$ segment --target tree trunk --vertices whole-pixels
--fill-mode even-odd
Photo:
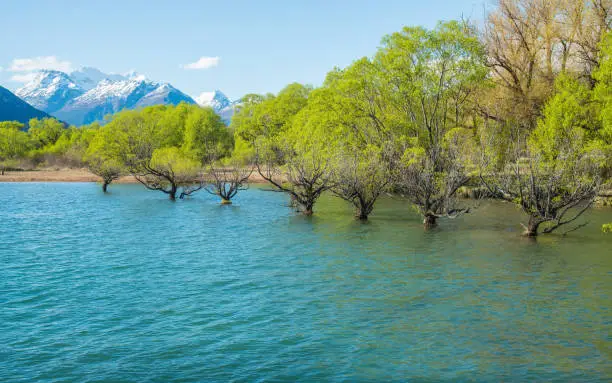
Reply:
[[[532,216],[529,220],[527,227],[525,227],[525,231],[523,233],[524,236],[529,237],[536,237],[538,234],[538,230],[539,226],[542,222],[538,219]]]
[[[228,205],[232,204],[232,201],[230,199],[222,198],[221,205]]]
[[[104,183],[103,181],[102,189],[104,193],[107,193],[107,190],[109,183],[105,181]]]
[[[175,201],[176,199],[177,188],[178,189],[175,185],[172,185],[172,186],[168,194],[169,194],[169,198],[171,201]]]
[[[436,218],[434,215],[428,214],[426,215],[425,216],[423,222],[424,228],[427,230],[432,228],[436,226]]]
[[[368,219],[369,214],[371,210],[372,209],[368,209],[367,206],[360,204],[362,206],[358,206],[355,213],[355,217],[360,220],[363,221],[367,221]]]
[[[313,214],[313,203],[307,203],[309,204],[305,205],[303,211],[302,209],[302,213],[306,216],[312,216]]]

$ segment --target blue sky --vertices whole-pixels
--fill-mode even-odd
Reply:
[[[88,65],[109,72],[121,73],[134,70],[152,79],[169,82],[193,97],[204,91],[221,90],[234,99],[248,93],[276,92],[291,81],[320,85],[328,71],[335,66],[346,66],[359,57],[373,55],[383,35],[399,30],[406,25],[434,26],[438,20],[456,19],[463,15],[474,20],[482,20],[485,5],[491,9],[491,0],[430,0],[426,1],[398,0],[322,0],[196,1],[186,0],[164,1],[125,0],[94,1],[58,0],[54,1],[8,0],[1,3],[0,22],[5,32],[0,42],[0,84],[14,90],[22,84],[11,79],[27,76],[26,69],[47,66],[69,69]]]

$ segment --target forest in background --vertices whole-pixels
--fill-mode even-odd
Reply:
[[[468,203],[457,198],[468,186],[476,197],[499,198],[518,205],[526,214],[525,235],[534,236],[559,230],[567,232],[581,227],[574,222],[592,205],[599,192],[609,184],[612,164],[612,36],[610,32],[611,0],[501,0],[479,28],[464,20],[441,22],[434,28],[408,27],[385,37],[375,55],[355,60],[349,67],[331,69],[321,87],[291,83],[277,94],[246,94],[228,129],[212,109],[192,105],[156,106],[109,115],[105,124],[67,128],[55,119],[31,120],[27,132],[16,122],[0,122],[0,171],[56,165],[77,167],[85,166],[103,179],[103,188],[122,175],[131,174],[147,188],[164,192],[173,200],[203,189],[220,196],[223,203],[229,203],[255,170],[276,190],[287,193],[297,209],[311,216],[318,198],[327,191],[353,204],[356,217],[367,220],[378,198],[385,193],[403,194],[423,217],[424,227],[433,227],[438,219],[457,216],[470,210]]]

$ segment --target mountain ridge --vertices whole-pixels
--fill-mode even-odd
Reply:
[[[175,105],[181,102],[185,102],[206,107],[211,107],[221,116],[225,123],[229,124],[234,111],[235,104],[220,91],[204,92],[198,98],[199,102],[168,83],[149,80],[144,76],[135,72],[124,74],[108,74],[91,67],[84,67],[69,73],[52,70],[44,70],[37,72],[33,80],[18,89],[15,94],[28,103],[51,115],[76,126],[85,125],[97,121],[101,123],[106,115],[116,113],[124,109],[131,109],[153,105],[164,104],[170,104]],[[207,98],[201,98],[205,93]]]
[[[0,121],[17,121],[27,125],[31,118],[40,118],[38,119],[52,117],[46,113],[35,108],[4,87],[0,86]]]

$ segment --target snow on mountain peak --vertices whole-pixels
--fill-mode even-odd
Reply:
[[[36,108],[44,111],[50,113],[61,108],[67,101],[84,93],[84,89],[75,82],[66,73],[53,70],[42,70],[35,74],[33,79],[22,87],[16,90],[15,94]]]
[[[230,106],[232,102],[225,94],[218,90],[213,91],[215,92],[203,92],[198,96],[195,99],[198,104],[205,107],[212,107],[215,111],[219,111]]]
[[[104,80],[117,81],[125,80],[127,78],[121,75],[111,73],[109,74],[105,73],[96,68],[90,67],[83,67],[79,69],[70,73],[70,77],[80,86],[87,91],[96,87],[98,83]]]
[[[41,70],[35,74],[31,81],[30,81],[16,91],[16,95],[27,95],[33,92],[39,92],[49,90],[49,88],[54,89],[63,86],[71,88],[77,88],[78,86],[69,76],[62,72],[53,70]]]
[[[81,125],[103,120],[105,115],[115,113],[124,109],[132,109],[151,105],[166,104],[171,104],[175,105],[181,102],[194,103],[207,107],[212,107],[228,124],[233,114],[236,104],[220,91],[204,92],[195,100],[168,83],[152,81],[143,75],[134,71],[122,74],[105,73],[96,68],[88,67],[82,67],[68,74],[53,70],[44,70],[37,73],[34,79],[15,92],[19,97],[39,109],[72,124]]]

